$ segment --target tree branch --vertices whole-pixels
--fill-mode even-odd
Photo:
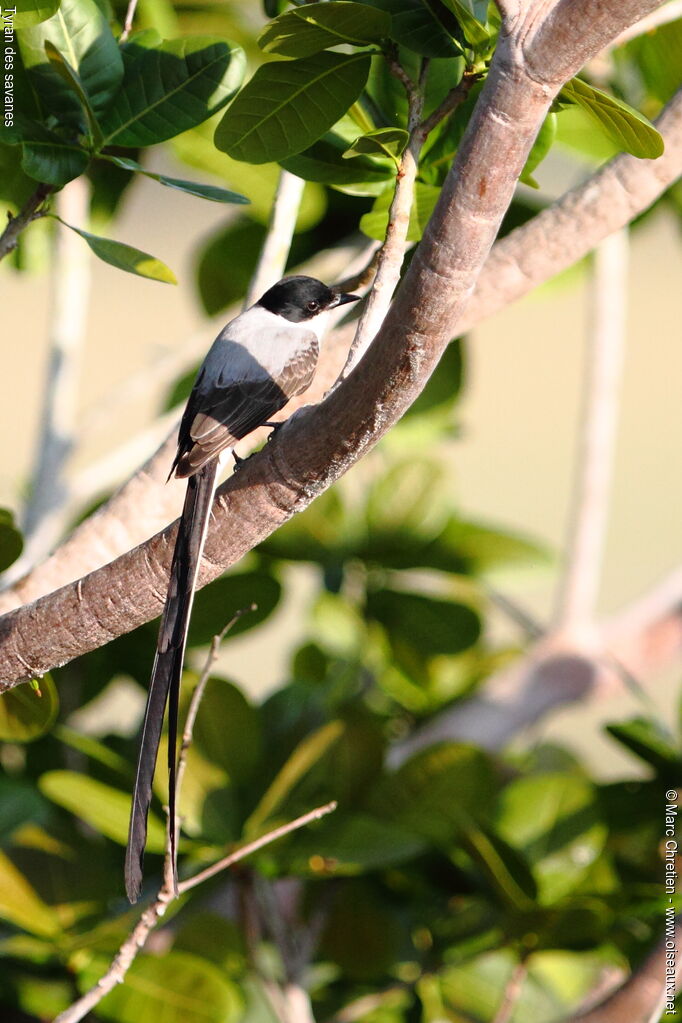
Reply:
[[[571,5],[585,31],[579,34],[554,21],[555,39],[543,23],[542,31],[524,22],[512,35],[502,38],[475,111],[432,218],[403,283],[377,337],[364,358],[362,380],[352,373],[321,405],[304,411],[281,430],[275,440],[218,491],[200,582],[204,586],[334,482],[392,426],[421,391],[451,337],[462,328],[464,310],[497,231],[532,143],[556,90],[604,43],[604,27],[607,22],[613,35],[655,5],[633,1],[609,5],[609,19],[602,10],[590,25],[591,0]],[[92,575],[0,620],[0,676],[5,687],[102,644],[159,614],[175,531],[175,525]],[[551,50],[564,47],[559,72]]]
[[[8,222],[0,237],[0,261],[17,247],[19,234],[33,221],[45,215],[45,201],[54,190],[52,186],[40,184],[26,202],[20,211],[14,217],[8,213]]]
[[[23,517],[22,527],[25,535],[25,548],[14,569],[15,577],[45,555],[61,533],[64,523],[61,512],[67,487],[65,476],[66,468],[73,447],[77,413],[77,400],[89,305],[91,256],[88,248],[74,232],[58,224],[56,230],[51,290],[50,331],[50,348],[41,425],[37,441],[29,498]],[[87,227],[89,197],[86,179],[76,178],[65,186],[56,199],[60,215],[78,227]]]
[[[682,975],[682,957],[679,952],[682,939],[682,922],[679,917],[675,923],[675,934],[669,939],[677,950],[674,961],[674,977],[667,977],[666,972],[669,962],[666,956],[666,940],[661,939],[639,967],[626,981],[597,1005],[569,1016],[563,1023],[658,1023],[666,1006],[667,991],[666,980],[671,980],[672,998],[677,988],[677,983]]]
[[[263,293],[283,276],[290,249],[305,184],[304,180],[282,169],[280,174],[271,212],[266,239],[261,249],[258,262],[250,283],[244,303],[244,307],[249,307],[258,300]]]
[[[566,551],[564,575],[560,585],[553,631],[568,634],[589,633],[593,627],[606,536],[610,487],[615,451],[621,377],[626,336],[628,235],[624,229],[609,236],[596,249],[593,274],[591,323],[588,332],[589,336],[582,422],[578,461],[575,477],[570,533]]]
[[[386,57],[392,74],[404,85],[408,101],[408,126],[409,140],[399,162],[393,197],[389,210],[386,234],[378,255],[376,274],[371,291],[363,309],[354,339],[351,345],[341,379],[348,375],[355,364],[361,359],[382,323],[390,304],[393,293],[398,283],[406,246],[406,242],[420,152],[425,138],[419,130],[423,103],[423,92],[412,81],[400,64],[396,55]]]

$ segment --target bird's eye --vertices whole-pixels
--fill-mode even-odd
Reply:
[[[319,307],[319,303],[315,300],[311,300],[306,304],[306,308],[310,313],[317,311]]]

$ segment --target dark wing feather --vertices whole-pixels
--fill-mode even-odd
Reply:
[[[190,476],[222,451],[255,430],[286,405],[290,398],[304,391],[311,383],[316,367],[319,348],[315,335],[311,333],[309,346],[299,350],[284,366],[281,376],[276,380],[266,374],[264,370],[250,379],[223,384],[220,377],[209,385],[202,373],[198,377],[181,423],[175,472],[178,477]]]

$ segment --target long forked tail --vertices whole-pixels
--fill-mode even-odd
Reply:
[[[141,891],[143,858],[147,835],[147,821],[152,792],[152,783],[161,735],[165,706],[169,701],[168,757],[169,779],[169,812],[170,844],[174,885],[176,881],[176,843],[175,784],[179,689],[188,628],[196,581],[208,525],[218,466],[217,457],[188,479],[185,501],[179,525],[170,574],[169,587],[162,618],[142,729],[135,784],[133,794],[125,866],[126,892],[131,903],[136,902]]]

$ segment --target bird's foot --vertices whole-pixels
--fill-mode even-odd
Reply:
[[[278,421],[276,422],[268,421],[262,424],[262,425],[271,429],[272,432],[268,435],[267,441],[270,442],[280,429],[284,426],[286,421]]]

